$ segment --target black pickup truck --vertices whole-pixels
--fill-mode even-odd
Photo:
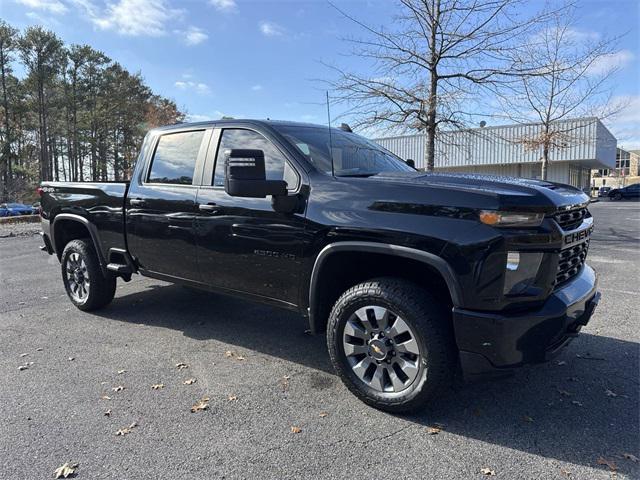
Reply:
[[[113,299],[117,277],[128,282],[134,273],[205,290],[221,292],[293,310],[306,317],[311,333],[326,332],[331,361],[348,388],[366,403],[393,412],[418,409],[461,372],[466,380],[504,374],[521,365],[546,361],[570,341],[589,320],[599,300],[596,272],[585,263],[593,223],[586,194],[570,186],[526,179],[419,172],[373,142],[343,129],[276,121],[226,120],[166,127],[151,131],[146,137],[129,183],[45,183],[41,185],[44,250],[60,258],[63,283],[72,302],[83,311],[104,307]]]

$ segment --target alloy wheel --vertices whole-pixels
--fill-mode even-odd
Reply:
[[[81,303],[87,299],[89,293],[90,283],[90,278],[85,261],[79,253],[74,252],[69,255],[66,264],[66,274],[70,293],[74,300]]]
[[[387,393],[398,393],[408,389],[418,375],[421,356],[420,348],[414,331],[401,317],[385,307],[371,305],[357,309],[346,322],[343,335],[343,346],[346,358],[353,372],[363,383],[377,391]]]

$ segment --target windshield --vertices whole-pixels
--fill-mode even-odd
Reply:
[[[328,128],[299,126],[276,126],[275,128],[301,152],[316,168],[325,173],[332,174],[330,147],[331,143],[335,176],[371,176],[382,172],[401,171],[416,171],[399,158],[373,142],[355,134],[333,129],[330,138]]]

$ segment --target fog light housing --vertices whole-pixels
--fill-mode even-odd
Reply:
[[[525,252],[509,251],[506,256],[504,284],[504,295],[516,295],[523,294],[535,282],[543,255],[543,253],[533,252]]]

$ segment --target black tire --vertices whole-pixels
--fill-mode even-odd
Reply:
[[[457,350],[454,339],[450,315],[444,305],[431,294],[413,283],[401,279],[387,278],[377,278],[352,287],[341,296],[335,304],[328,320],[327,333],[328,347],[332,363],[338,374],[349,390],[364,402],[378,409],[394,413],[414,411],[424,408],[428,402],[434,398],[453,382],[457,366]],[[361,308],[372,305],[382,307],[402,319],[411,329],[421,353],[416,356],[416,362],[419,366],[417,376],[404,390],[389,392],[375,390],[355,373],[353,365],[344,350],[345,326]],[[390,371],[390,367],[375,362],[384,367]],[[386,372],[386,378],[390,381],[390,376]],[[391,356],[386,362],[393,361]],[[395,356],[396,352],[391,352]]]
[[[65,289],[69,298],[76,307],[84,311],[97,310],[107,305],[113,300],[116,289],[116,277],[110,274],[104,275],[100,266],[98,258],[93,243],[89,240],[77,239],[70,241],[65,247],[61,259],[61,270]],[[79,289],[84,295],[78,293],[78,288],[77,278],[73,279],[73,274],[68,273],[68,269],[77,270],[75,266],[79,263],[84,266],[79,270],[84,270],[87,275],[87,287]]]
[[[614,194],[612,198],[614,199],[612,200],[618,201],[622,200],[622,194],[618,193],[617,193],[615,194]]]

